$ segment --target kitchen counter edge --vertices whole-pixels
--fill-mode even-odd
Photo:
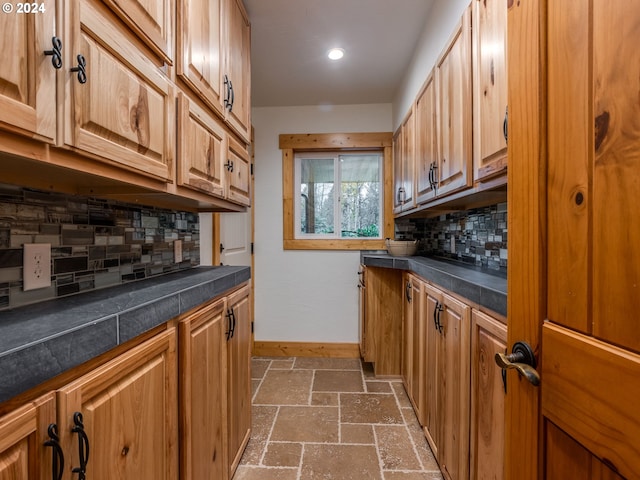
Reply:
[[[397,269],[410,271],[430,282],[486,308],[506,317],[507,313],[507,279],[499,276],[486,273],[460,265],[456,265],[425,257],[396,257],[385,254],[370,254],[362,253],[361,258],[361,263],[366,266]]]
[[[170,320],[231,290],[249,280],[251,276],[249,267],[220,266],[216,267],[196,267],[140,281],[0,312],[0,404],[66,371],[84,363]]]

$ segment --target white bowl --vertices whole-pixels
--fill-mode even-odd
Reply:
[[[386,239],[387,252],[393,256],[412,256],[416,253],[418,244],[418,240],[396,240]]]

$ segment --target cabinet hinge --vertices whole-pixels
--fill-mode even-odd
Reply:
[[[254,253],[254,244],[252,241],[250,244],[250,252],[252,256]]]
[[[252,162],[250,165],[250,173],[253,177],[254,173],[254,165]]]
[[[254,323],[252,320],[251,325],[251,333],[254,333]]]

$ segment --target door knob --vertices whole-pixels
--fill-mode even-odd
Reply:
[[[495,361],[498,366],[504,370],[511,369],[517,370],[519,374],[526,378],[529,382],[535,386],[540,386],[540,376],[536,369],[536,362],[534,353],[529,344],[522,342],[516,342],[513,346],[511,354],[495,353]]]

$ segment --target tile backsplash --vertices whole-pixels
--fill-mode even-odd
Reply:
[[[432,218],[424,218],[396,221],[396,238],[420,239],[419,254],[442,257],[506,273],[507,265],[507,203],[501,203],[492,206],[447,214]]]
[[[45,192],[0,184],[0,310],[129,282],[199,265],[199,227],[197,214],[158,209],[108,200]],[[23,247],[24,243],[43,243],[52,245],[51,286],[35,290],[23,291]],[[182,262],[174,262],[174,240],[182,240]]]

